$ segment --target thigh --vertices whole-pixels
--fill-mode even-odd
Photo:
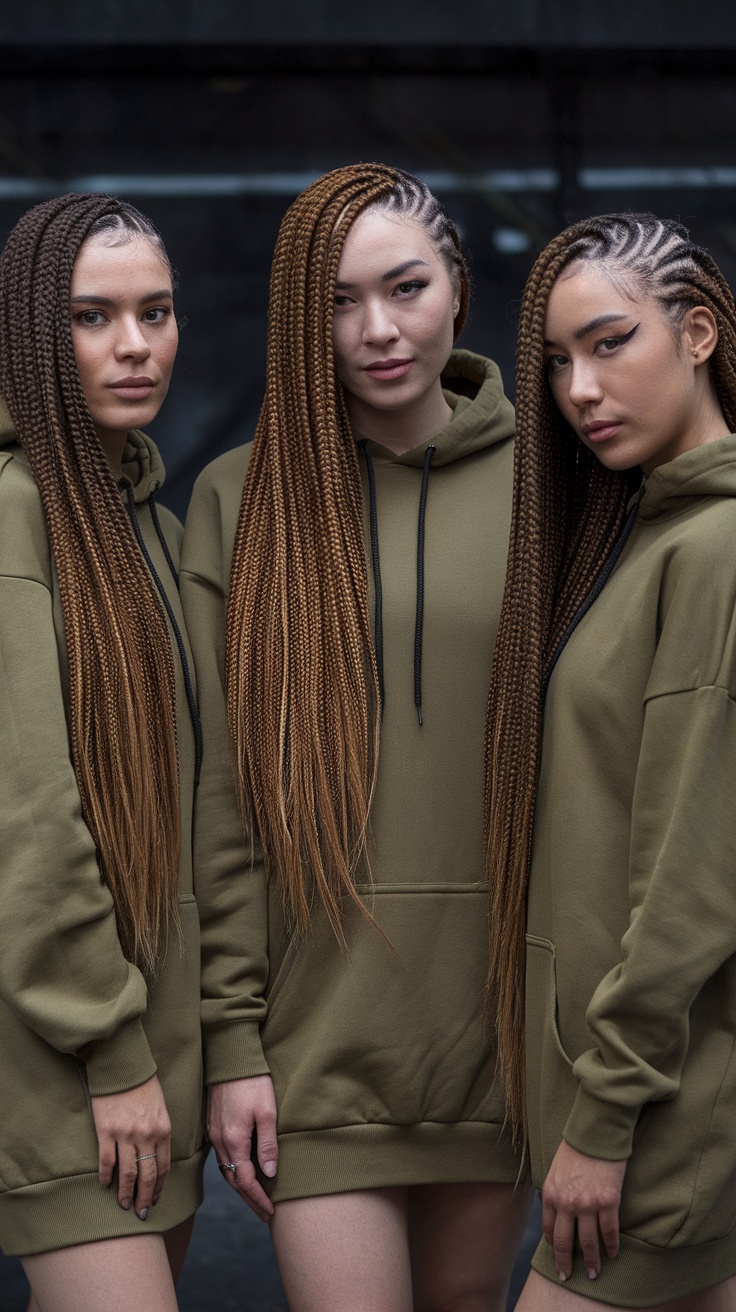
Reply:
[[[162,1235],[142,1235],[105,1240],[22,1258],[38,1312],[101,1312],[129,1312],[132,1307],[138,1312],[178,1312],[173,1281]]]
[[[176,1285],[185,1260],[192,1232],[195,1218],[193,1214],[190,1218],[162,1234],[167,1256],[173,1279]]]
[[[600,1302],[594,1298],[579,1295],[532,1270],[516,1306],[516,1312],[593,1312],[597,1308],[603,1312],[627,1312],[626,1308]],[[736,1277],[690,1296],[658,1305],[649,1309],[649,1312],[736,1312]],[[591,1282],[591,1296],[594,1289],[594,1282]]]
[[[530,1185],[479,1184],[416,1186],[409,1190],[409,1240],[416,1312],[505,1312],[510,1277],[531,1209],[533,1193]]]
[[[406,1189],[376,1189],[280,1202],[276,1205],[271,1230],[282,1280],[291,1312],[398,1312],[412,1312],[412,1297],[406,1221]]]

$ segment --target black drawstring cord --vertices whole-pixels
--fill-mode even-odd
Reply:
[[[424,551],[426,506],[428,491],[429,469],[437,447],[430,444],[425,451],[419,509],[417,551],[417,584],[414,664],[414,699],[417,710],[419,726],[423,725],[422,712],[422,688],[421,683],[424,586]]]
[[[199,783],[202,757],[202,730],[193,687],[185,645],[169,599],[162,582],[157,572],[144,541],[137,515],[131,488],[126,486],[126,507],[139,546],[159,594],[171,624],[180,658],[187,701],[193,730],[195,746],[195,785]],[[160,540],[162,540],[162,533],[154,507],[153,496],[149,500],[153,521]],[[178,587],[178,578],[169,550],[165,547],[165,556]]]
[[[560,639],[552,657],[543,681],[542,690],[542,704],[544,701],[551,677],[555,667],[566,645],[576,628],[597,599],[611,575],[620,557],[637,519],[640,502],[644,493],[643,483],[610,554],[592,588]]]
[[[369,510],[372,570],[374,582],[375,602],[374,636],[379,688],[380,706],[382,715],[384,703],[384,675],[382,609],[382,591],[380,567],[375,476],[372,458],[368,448],[366,439],[361,439],[358,444],[365,458],[369,490]]]
[[[161,526],[155,501],[155,492],[149,497],[149,505],[154,528],[158,538],[171,573],[176,584],[178,591],[179,585],[179,576],[172,557],[164,534]]]

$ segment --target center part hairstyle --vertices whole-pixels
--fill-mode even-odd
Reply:
[[[714,389],[730,428],[736,430],[736,311],[731,290],[709,254],[692,243],[685,227],[649,214],[611,214],[575,223],[547,245],[534,264],[522,298],[518,336],[515,479],[509,561],[490,690],[486,746],[485,826],[491,897],[491,969],[488,994],[496,999],[500,1057],[504,1070],[509,1118],[516,1130],[525,1131],[524,1077],[524,1018],[526,898],[546,679],[570,625],[597,580],[622,528],[629,500],[641,481],[641,471],[611,472],[583,445],[555,406],[548,382],[544,348],[544,323],[550,291],[561,272],[577,261],[592,262],[635,294],[654,297],[677,337],[681,318],[690,306],[708,306],[715,318],[720,338],[709,365]]]
[[[345,897],[363,908],[355,886],[357,872],[365,863],[368,820],[377,766],[380,711],[377,669],[369,611],[360,468],[342,388],[335,374],[332,338],[335,284],[342,245],[356,216],[373,205],[392,217],[420,222],[443,259],[459,294],[456,336],[465,320],[470,285],[456,229],[423,182],[401,171],[374,163],[339,168],[315,181],[293,202],[280,227],[271,274],[266,389],[245,484],[235,540],[227,621],[226,664],[228,714],[240,802],[248,834],[260,838],[267,871],[275,875],[292,932],[306,932],[315,895],[321,900],[333,929],[342,942]]]
[[[0,262],[0,386],[40,493],[60,592],[68,659],[71,753],[86,823],[96,846],[102,877],[112,896],[121,946],[127,957],[152,973],[164,950],[169,926],[177,922],[180,831],[174,664],[166,622],[119,491],[94,426],[77,371],[71,333],[70,290],[74,260],[85,238],[96,230],[116,245],[138,236],[151,240],[168,266],[158,232],[133,207],[106,196],[66,195],[34,207],[21,218],[9,237]]]

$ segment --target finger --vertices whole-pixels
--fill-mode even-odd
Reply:
[[[554,1232],[556,1217],[556,1209],[554,1205],[546,1200],[542,1194],[542,1225],[544,1237],[547,1243],[552,1247],[554,1243]]]
[[[601,1235],[606,1253],[609,1258],[613,1258],[618,1254],[620,1241],[619,1226],[619,1214],[618,1207],[602,1208],[599,1214],[599,1223]]]
[[[100,1183],[105,1187],[111,1185],[117,1160],[116,1144],[114,1139],[106,1136],[99,1141],[99,1152],[98,1175]]]
[[[118,1143],[117,1153],[118,1161],[118,1200],[121,1207],[126,1211],[130,1208],[135,1192],[138,1172],[135,1160],[136,1150],[131,1144]]]
[[[156,1154],[157,1175],[152,1198],[152,1206],[157,1203],[163,1191],[170,1168],[170,1135],[168,1134],[156,1143]]]
[[[264,1190],[257,1180],[253,1163],[249,1160],[237,1162],[235,1172],[231,1169],[223,1169],[223,1174],[234,1189],[261,1220],[268,1221],[274,1214],[274,1207]]]
[[[154,1149],[149,1147],[140,1151],[137,1158],[137,1184],[135,1198],[135,1211],[141,1221],[145,1221],[153,1200],[153,1195],[158,1173],[157,1166],[157,1160]]]
[[[596,1213],[583,1213],[578,1216],[577,1227],[579,1244],[582,1250],[585,1269],[589,1279],[596,1279],[600,1273],[601,1263],[599,1241],[598,1217]]]
[[[572,1272],[572,1257],[575,1229],[575,1216],[558,1210],[555,1223],[553,1242],[555,1268],[559,1277],[563,1281],[569,1278]]]
[[[278,1144],[276,1130],[276,1113],[270,1112],[257,1115],[256,1123],[257,1158],[263,1174],[268,1178],[272,1178],[276,1175],[278,1164]]]

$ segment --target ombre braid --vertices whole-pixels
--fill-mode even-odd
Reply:
[[[174,664],[166,622],[88,408],[77,371],[71,334],[70,291],[73,264],[82,242],[94,231],[144,236],[164,251],[155,229],[130,206],[108,197],[69,194],[34,207],[21,218],[9,237],[0,262],[0,385],[39,490],[59,585],[68,655],[71,755],[81,796],[83,815],[96,846],[103,879],[111,891],[123,952],[151,973],[163,953],[170,924],[178,922],[178,873],[180,830]]]
[[[561,271],[578,261],[596,262],[608,275],[656,298],[677,334],[679,321],[689,306],[704,305],[713,312],[720,337],[710,365],[715,390],[729,427],[736,430],[736,309],[731,291],[710,255],[693,244],[683,226],[648,214],[612,214],[577,222],[548,244],[535,263],[525,288],[520,315],[517,363],[517,435],[514,494],[509,560],[490,690],[486,742],[485,829],[491,897],[490,914],[491,961],[488,996],[496,999],[500,1056],[504,1071],[509,1119],[517,1130],[525,1128],[524,1081],[524,1020],[526,896],[539,759],[545,676],[559,642],[598,576],[623,524],[627,503],[641,477],[639,469],[622,473],[608,471],[574,434],[555,406],[547,380],[544,353],[544,321],[550,292]]]
[[[226,672],[229,722],[241,805],[249,834],[259,834],[268,873],[275,873],[288,923],[297,934],[307,931],[314,893],[321,900],[333,929],[342,942],[346,896],[368,914],[356,891],[355,876],[362,864],[378,754],[378,678],[369,617],[360,469],[342,390],[335,373],[332,340],[335,281],[344,240],[356,216],[370,206],[422,223],[446,263],[460,296],[456,332],[463,326],[469,295],[469,282],[457,231],[422,181],[387,166],[368,164],[340,168],[318,179],[299,196],[283,219],[274,255],[270,293],[267,384],[245,485],[235,540],[227,621]]]

